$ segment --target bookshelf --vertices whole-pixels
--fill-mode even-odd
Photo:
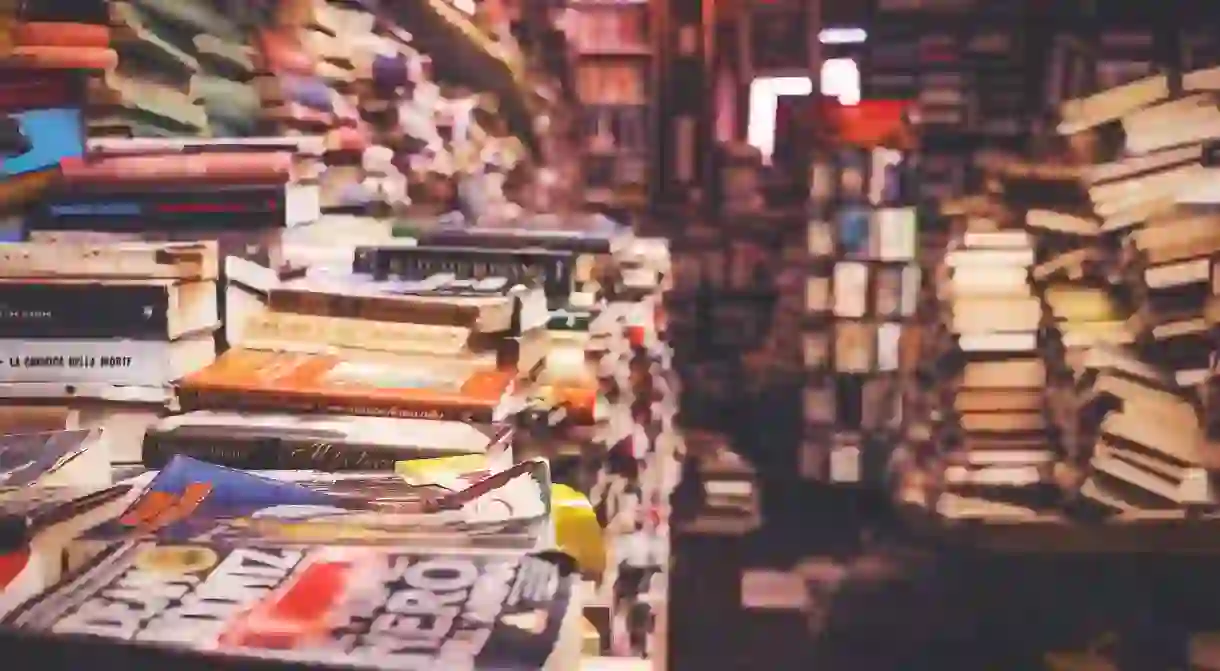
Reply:
[[[652,138],[655,60],[653,11],[648,0],[568,0],[568,34],[573,48],[577,96],[582,108],[581,134],[583,142],[586,202],[596,206],[637,209],[645,205],[649,182],[650,145]]]

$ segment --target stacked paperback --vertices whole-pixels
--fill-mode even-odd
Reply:
[[[173,382],[213,362],[216,352],[215,332],[220,328],[217,281],[218,263],[216,246],[210,243],[78,245],[24,244],[7,244],[0,251],[0,334],[6,354],[0,364],[0,385],[5,405],[56,405],[72,411],[74,422],[103,426],[120,424],[126,427],[129,441],[115,441],[114,462],[139,461],[136,445],[145,424],[166,411],[174,398]],[[10,409],[10,416],[22,414]]]

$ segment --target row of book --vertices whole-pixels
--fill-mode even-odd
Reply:
[[[227,259],[224,324],[229,350],[216,357],[218,259],[214,244],[13,245],[4,249],[9,288],[4,319],[15,352],[4,374],[9,422],[46,417],[46,405],[62,405],[81,422],[85,413],[104,425],[113,461],[158,468],[181,454],[237,468],[386,469],[406,450],[429,454],[486,450],[511,439],[522,452],[549,457],[571,482],[594,496],[595,506],[623,541],[610,543],[615,558],[631,570],[605,572],[598,580],[619,597],[618,649],[644,650],[650,643],[638,612],[651,606],[636,595],[658,589],[665,553],[667,494],[681,449],[673,424],[674,394],[666,373],[669,355],[654,318],[667,264],[665,246],[659,242],[491,231],[439,232],[430,239],[357,249],[350,267],[284,275],[239,259]],[[106,302],[96,314],[77,309],[73,300]]]
[[[1075,153],[1046,164],[993,156],[982,162],[1001,188],[999,193],[957,204],[961,233],[941,272],[942,329],[928,350],[941,364],[927,375],[936,379],[933,404],[925,408],[913,461],[936,465],[914,490],[933,491],[941,513],[949,516],[1042,521],[1099,512],[1118,522],[1150,523],[1184,519],[1206,520],[1215,504],[1211,483],[1212,456],[1205,430],[1212,412],[1204,400],[1214,347],[1206,314],[1212,292],[1212,204],[1209,146],[1219,134],[1209,122],[1215,107],[1208,71],[1183,74],[1186,91],[1172,95],[1159,74],[1064,106],[1061,132],[1070,136]]]

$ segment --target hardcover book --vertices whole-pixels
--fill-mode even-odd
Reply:
[[[461,327],[485,333],[519,333],[545,326],[550,317],[545,293],[540,288],[512,285],[506,278],[460,279],[451,274],[437,274],[420,281],[378,281],[370,275],[354,275],[307,277],[280,283],[268,292],[269,306],[276,311],[336,317],[354,317],[378,320]]]
[[[82,279],[43,278],[34,280],[0,279],[0,338],[66,338],[70,339],[137,338],[174,340],[191,333],[210,332],[219,326],[218,292],[214,281],[180,282],[174,280]],[[88,305],[90,310],[82,310],[81,305]]]
[[[397,462],[408,459],[459,454],[511,455],[512,427],[508,425],[487,425],[428,420],[346,416],[305,416],[285,414],[197,411],[165,418],[148,429],[143,442],[143,463],[150,468],[161,468],[175,455],[183,455],[229,467],[251,469],[314,469],[324,471],[373,471],[392,470]]]
[[[566,669],[579,665],[580,619],[575,576],[543,558],[513,552],[472,554],[359,548],[230,548],[218,545],[144,542],[118,545],[39,598],[7,617],[0,648],[9,654],[35,654],[49,670],[80,669],[81,665],[119,663],[130,669],[177,668],[267,668],[402,669],[406,663],[481,669]],[[436,625],[428,638],[381,626],[403,616],[395,612],[422,595],[433,598],[432,606],[412,605],[408,609]]]
[[[350,362],[334,355],[281,353],[234,349],[223,354],[213,364],[186,376],[179,384],[180,401],[186,409],[294,410],[344,414],[492,422],[503,421],[518,408],[513,399],[515,372],[470,368],[442,359],[421,359],[416,366],[394,366]]]

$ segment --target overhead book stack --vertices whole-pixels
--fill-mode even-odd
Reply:
[[[889,456],[881,446],[901,425],[902,381],[900,355],[905,320],[914,314],[920,283],[920,271],[917,263],[917,209],[906,204],[912,186],[902,152],[882,148],[866,150],[841,148],[835,155],[835,168],[820,175],[834,180],[829,187],[814,186],[814,191],[833,191],[835,204],[831,215],[836,257],[828,282],[814,275],[809,290],[816,294],[824,289],[829,295],[829,311],[833,320],[824,352],[818,352],[816,337],[806,364],[816,366],[819,357],[825,359],[827,375],[812,378],[805,392],[805,421],[812,430],[823,426],[823,435],[806,441],[807,450],[821,445],[821,455],[803,458],[824,481],[849,483],[871,481],[880,474]]]
[[[61,406],[71,411],[70,424],[108,426],[115,462],[139,462],[138,446],[144,427],[167,412],[173,398],[172,382],[213,362],[216,351],[215,332],[220,325],[217,288],[218,262],[214,243],[153,244],[130,243],[105,245],[11,244],[0,250],[0,322],[5,352],[1,385],[4,403]]]

